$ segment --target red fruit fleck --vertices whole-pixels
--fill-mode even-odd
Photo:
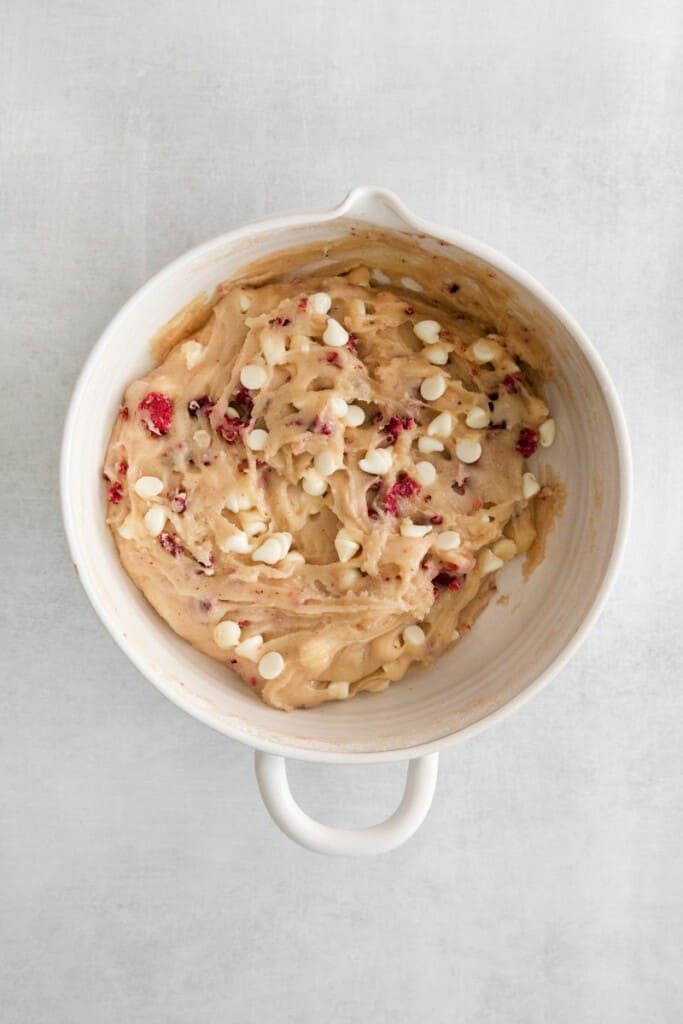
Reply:
[[[166,532],[162,532],[159,536],[159,543],[161,547],[174,557],[177,557],[181,555],[183,550],[182,545],[176,535]]]
[[[238,625],[240,629],[243,629],[249,626],[250,622],[249,620],[244,619],[238,621]]]
[[[127,407],[122,407],[119,412],[119,419],[126,421],[129,417],[129,412]]]
[[[124,460],[123,460],[116,465],[116,470],[119,475],[126,476],[128,469],[128,463]]]
[[[250,686],[255,687],[257,686],[257,682],[256,678],[252,676],[253,677],[250,677],[248,682]]]
[[[108,491],[108,501],[114,504],[119,504],[123,496],[123,489],[121,483],[116,480],[110,487]]]
[[[368,517],[373,520],[377,520],[379,518],[379,514],[377,510],[373,508],[369,508],[368,511]]]
[[[511,375],[507,375],[503,380],[503,386],[507,392],[512,393],[517,393],[519,388],[519,378],[515,376]]]
[[[278,326],[287,326],[291,323],[291,319],[287,318],[278,317],[270,321],[271,325],[273,323]]]
[[[472,510],[475,511],[482,509],[484,504],[483,498],[481,496],[477,496],[473,498],[472,506]]]
[[[225,415],[223,419],[216,427],[216,432],[229,444],[233,444],[241,439],[241,431],[245,424],[238,418],[230,418]]]
[[[214,404],[213,400],[207,395],[202,396],[191,400],[188,404],[187,409],[188,413],[191,418],[196,418],[200,413],[208,416],[212,411]]]
[[[178,489],[170,498],[170,504],[171,510],[178,514],[181,514],[185,512],[188,503],[187,494],[184,490]]]
[[[532,428],[522,428],[516,445],[516,449],[524,458],[528,458],[536,452],[539,441],[539,436],[538,431]]]
[[[399,473],[395,482],[385,495],[383,503],[384,509],[387,514],[396,517],[400,514],[399,504],[402,500],[411,498],[417,495],[420,491],[420,485],[403,471]]]
[[[404,308],[404,313],[409,316],[413,315],[415,311],[413,307],[412,306],[408,306]]]
[[[149,392],[139,404],[138,409],[141,418],[149,432],[157,436],[165,435],[169,430],[173,414],[173,402],[168,396],[159,392]]]
[[[333,426],[329,422],[323,421],[318,418],[308,428],[310,432],[324,434],[322,435],[328,436],[333,433]]]
[[[381,432],[387,435],[389,439],[389,443],[393,445],[395,443],[398,436],[403,430],[410,430],[414,427],[414,422],[413,418],[408,416],[402,417],[392,416],[387,424],[381,428]]]
[[[338,362],[339,355],[337,351],[327,353],[326,360],[329,364],[334,364]]]
[[[460,589],[463,581],[450,573],[442,571],[434,578],[433,583],[437,586],[445,588],[452,591],[456,591]]]
[[[380,479],[376,479],[369,487],[369,490],[375,492],[379,491],[380,487],[381,487],[381,483]]]
[[[298,302],[298,309],[302,310],[306,310],[308,305],[308,300],[306,297],[302,297]]]
[[[249,423],[253,409],[253,399],[247,389],[242,386],[231,400],[227,403],[237,411],[239,421],[245,424]]]
[[[430,519],[430,523],[433,525],[442,525],[444,520],[443,521],[443,516],[439,515],[433,515]]]
[[[358,341],[356,337],[352,334],[350,334],[347,342],[345,347],[355,354],[358,350]]]
[[[435,601],[439,598],[441,592],[437,586],[433,586],[433,595]]]

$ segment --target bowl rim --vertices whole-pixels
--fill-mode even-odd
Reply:
[[[632,499],[632,459],[626,420],[618,395],[600,354],[578,323],[537,279],[494,248],[455,229],[437,224],[415,215],[393,192],[378,186],[360,186],[351,190],[338,206],[322,211],[296,211],[255,220],[198,244],[164,266],[135,291],[107,324],[85,361],[71,395],[63,429],[60,464],[60,486],[62,515],[69,548],[80,580],[95,611],[113,639],[146,680],[183,711],[222,734],[261,751],[298,760],[326,763],[383,763],[409,760],[453,746],[505,719],[541,691],[567,665],[597,621],[611,592],[623,555],[630,522]],[[492,265],[531,293],[562,324],[583,353],[601,387],[614,430],[618,458],[619,496],[616,528],[610,558],[592,604],[571,640],[539,676],[511,700],[472,724],[437,739],[407,747],[372,751],[339,751],[296,746],[236,727],[232,720],[224,718],[180,688],[157,677],[150,666],[116,626],[116,615],[104,604],[88,571],[81,568],[81,542],[69,490],[72,451],[77,443],[75,431],[78,410],[101,352],[120,323],[161,283],[212,249],[233,244],[242,239],[300,225],[313,225],[344,218],[360,220],[366,219],[353,211],[379,199],[410,229],[456,246]]]

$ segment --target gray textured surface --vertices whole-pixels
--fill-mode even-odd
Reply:
[[[681,562],[680,391],[683,16],[678,2],[402,2],[202,4],[4,1],[2,172],[3,403],[3,671],[0,824],[0,1003],[6,1024],[162,1022],[467,1021],[495,1024],[675,1024],[683,1013],[681,971]],[[123,300],[156,269],[195,242],[270,211],[327,206],[364,181],[391,186],[419,213],[488,240],[544,280],[596,340],[623,396],[635,443],[636,501],[631,542],[614,597],[589,641],[562,676],[516,718],[443,757],[436,804],[421,834],[396,854],[370,862],[330,861],[300,851],[275,831],[258,802],[249,752],[181,714],[138,676],[99,625],[69,565],[57,507],[58,439],[70,389],[95,338]],[[304,806],[336,823],[370,823],[399,797],[401,769],[294,766],[291,774]]]

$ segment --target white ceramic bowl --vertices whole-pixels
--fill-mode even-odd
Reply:
[[[104,331],[84,367],[72,399],[65,428],[62,455],[62,503],[67,534],[80,578],[99,616],[122,649],[148,679],[181,708],[212,727],[255,748],[259,787],[270,813],[285,832],[302,844],[322,852],[357,854],[380,852],[399,844],[415,830],[427,813],[434,790],[438,751],[499,720],[539,690],[566,663],[597,618],[614,577],[627,529],[631,473],[627,433],[617,396],[603,364],[582,330],[540,284],[497,252],[457,232],[419,220],[392,194],[379,188],[357,188],[331,212],[286,215],[243,227],[199,246],[163,269],[132,297]],[[559,430],[553,448],[534,457],[539,464],[547,459],[565,481],[568,496],[565,510],[550,538],[546,559],[527,584],[513,562],[499,574],[500,588],[511,595],[507,607],[492,603],[467,637],[429,669],[413,673],[384,693],[287,714],[265,706],[225,667],[194,650],[164,623],[124,573],[106,523],[100,467],[124,387],[150,367],[148,342],[157,329],[200,292],[211,293],[216,285],[250,261],[286,247],[345,234],[357,222],[415,234],[415,244],[451,257],[467,278],[468,267],[485,265],[513,290],[516,315],[542,324],[559,371],[547,394]],[[368,830],[338,830],[316,823],[297,807],[287,787],[284,756],[327,763],[410,761],[403,803],[389,820]]]

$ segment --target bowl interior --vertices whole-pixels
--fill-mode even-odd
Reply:
[[[202,290],[210,294],[215,285],[255,258],[287,247],[347,233],[353,221],[343,215],[290,227],[284,221],[240,232],[201,247],[162,271],[127,304],[104,334],[85,369],[74,398],[65,436],[63,499],[67,528],[80,576],[98,612],[118,642],[145,675],[180,706],[211,725],[256,747],[329,760],[400,758],[420,746],[455,737],[531,691],[558,664],[597,601],[615,546],[622,509],[623,464],[609,398],[611,386],[600,367],[583,351],[561,311],[548,308],[534,290],[496,265],[495,284],[510,288],[508,303],[523,321],[540,327],[560,371],[547,392],[558,429],[554,447],[533,457],[539,473],[546,460],[558,472],[568,489],[565,509],[549,539],[546,559],[526,584],[515,562],[499,575],[499,591],[510,596],[506,604],[491,603],[471,633],[429,670],[415,672],[380,695],[364,695],[315,710],[285,714],[264,706],[230,670],[193,650],[164,624],[122,570],[105,520],[100,471],[110,429],[126,384],[150,367],[149,340],[159,327]],[[466,247],[415,234],[414,245],[450,257],[464,282],[489,261]]]

